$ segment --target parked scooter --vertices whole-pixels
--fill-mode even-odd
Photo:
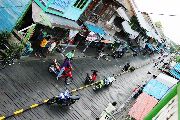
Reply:
[[[124,48],[121,48],[123,49],[119,51],[115,51],[112,56],[114,59],[119,58],[120,58],[126,53],[127,49],[125,46]]]
[[[52,98],[47,101],[47,105],[51,105],[56,103],[57,104],[62,107],[65,106],[69,106],[73,104],[78,100],[80,99],[80,96],[78,95],[73,95],[68,91],[70,90],[66,90],[65,92],[60,93],[60,95],[58,96],[56,96]]]
[[[60,78],[65,78],[65,82],[66,84],[70,84],[71,83],[73,79],[72,72],[72,68],[70,65],[69,67],[65,67],[65,69],[62,74]],[[54,63],[52,63],[49,67],[49,72],[52,73],[56,74],[57,76],[58,72],[60,72],[62,68],[61,68],[59,63],[55,60]]]
[[[97,82],[93,88],[94,91],[96,91],[106,87],[111,86],[113,81],[115,81],[115,79],[114,75],[112,76],[110,76],[104,79],[105,80],[100,80],[98,83]]]
[[[121,58],[124,54],[124,52],[120,51],[115,51],[112,56],[114,59],[119,58]]]
[[[96,81],[97,76],[97,72],[99,71],[96,70],[92,70],[91,69],[92,73],[90,76],[88,72],[87,75],[85,79],[85,85],[87,85],[93,83],[95,81]]]
[[[99,60],[100,58],[104,58],[105,60],[110,61],[109,57],[108,59],[108,54],[106,54],[102,51],[98,53],[97,59]]]
[[[137,85],[137,86],[133,91],[132,97],[135,99],[142,93],[143,89],[144,88],[146,84],[142,85]]]
[[[128,71],[130,67],[130,63],[126,63],[126,65],[124,65],[124,67],[122,69],[123,72]]]
[[[63,47],[59,45],[57,45],[55,49],[58,53],[62,53],[63,51]]]

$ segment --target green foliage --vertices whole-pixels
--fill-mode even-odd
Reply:
[[[170,52],[172,53],[175,52],[175,49],[172,45],[170,48]]]
[[[11,34],[9,32],[5,31],[1,32],[0,33],[0,40],[6,40],[10,38]]]
[[[155,26],[159,28],[163,28],[161,23],[162,22],[158,21],[156,23],[155,21]]]
[[[176,56],[176,62],[179,62],[180,64],[180,55]]]
[[[9,49],[7,49],[3,50],[4,55],[6,56],[10,56],[14,54],[21,54],[22,51],[24,47],[25,46],[19,43],[14,43],[10,44],[8,41],[9,38],[10,40],[11,34],[12,33],[5,32],[1,32],[0,35],[0,44],[2,41],[2,44],[5,43],[8,45]]]
[[[21,27],[25,22],[25,21],[21,19],[17,24],[16,23],[15,29],[19,30]]]
[[[140,26],[140,25],[136,16],[132,16],[130,20],[130,21],[132,24],[136,24],[136,25]]]
[[[12,46],[13,51],[20,52],[20,54],[23,50],[25,46],[23,44],[15,43],[14,42],[13,48]]]

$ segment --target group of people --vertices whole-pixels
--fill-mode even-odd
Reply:
[[[55,40],[51,40],[51,37],[49,36],[42,38],[42,40],[40,40],[40,43],[38,47],[35,52],[35,56],[37,56],[42,57],[40,56],[46,57],[46,54],[51,53],[56,46],[59,42],[60,41]]]
[[[46,34],[48,33],[46,32],[41,29],[39,34],[35,42],[34,48],[35,47],[36,49],[34,50],[35,56],[37,56],[42,57],[40,56],[46,57],[47,54],[53,51],[53,50],[59,42],[58,40],[53,40],[53,39],[50,35]]]
[[[154,64],[153,68],[154,67],[157,67],[158,69],[158,65],[162,63],[164,65],[161,65],[161,66],[169,64],[171,61],[168,57],[168,55],[164,54],[165,55],[161,54],[161,56],[156,59],[153,60]]]
[[[62,76],[63,72],[67,72],[72,70],[72,66],[71,61],[74,56],[75,50],[73,50],[69,52],[64,56],[66,57],[62,65],[59,64],[56,59],[53,61],[54,63],[55,68],[56,70],[55,69],[57,77],[56,78],[57,80]]]

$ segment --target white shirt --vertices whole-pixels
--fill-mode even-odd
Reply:
[[[48,49],[48,51],[52,51],[56,45],[56,42],[53,42]]]
[[[114,81],[116,79],[113,77],[108,77],[105,79],[105,83],[108,84]]]

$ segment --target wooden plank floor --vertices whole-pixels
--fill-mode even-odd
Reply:
[[[103,60],[99,60],[92,58],[75,59],[73,62],[74,70],[73,74],[74,80],[72,85],[66,86],[63,80],[57,81],[53,75],[48,72],[48,68],[50,61],[42,62],[44,61],[33,61],[23,62],[20,64],[16,64],[1,71],[0,72],[0,115],[13,112],[18,109],[32,104],[47,98],[49,98],[59,94],[59,93],[67,88],[71,90],[72,89],[77,88],[83,85],[84,79],[86,77],[86,73],[90,73],[90,70],[95,69],[99,71],[98,79],[103,79],[103,76],[111,75],[120,72],[122,66],[127,62],[131,62],[132,65],[137,66],[141,65],[148,62],[149,60],[142,57],[136,57],[134,58],[130,57],[116,60],[113,60],[110,62]],[[32,120],[60,120],[58,119],[67,120],[93,120],[100,115],[100,114],[109,102],[118,101],[118,106],[124,102],[128,98],[131,93],[133,88],[139,83],[143,80],[148,80],[151,76],[146,74],[148,70],[153,71],[151,66],[148,65],[132,73],[129,73],[122,76],[118,77],[116,82],[109,88],[103,90],[96,93],[90,88],[77,92],[82,97],[78,102],[71,106],[71,109],[61,109],[57,106],[52,106],[50,107],[45,105],[26,112],[19,116],[10,118],[12,120],[25,120],[23,119]]]

